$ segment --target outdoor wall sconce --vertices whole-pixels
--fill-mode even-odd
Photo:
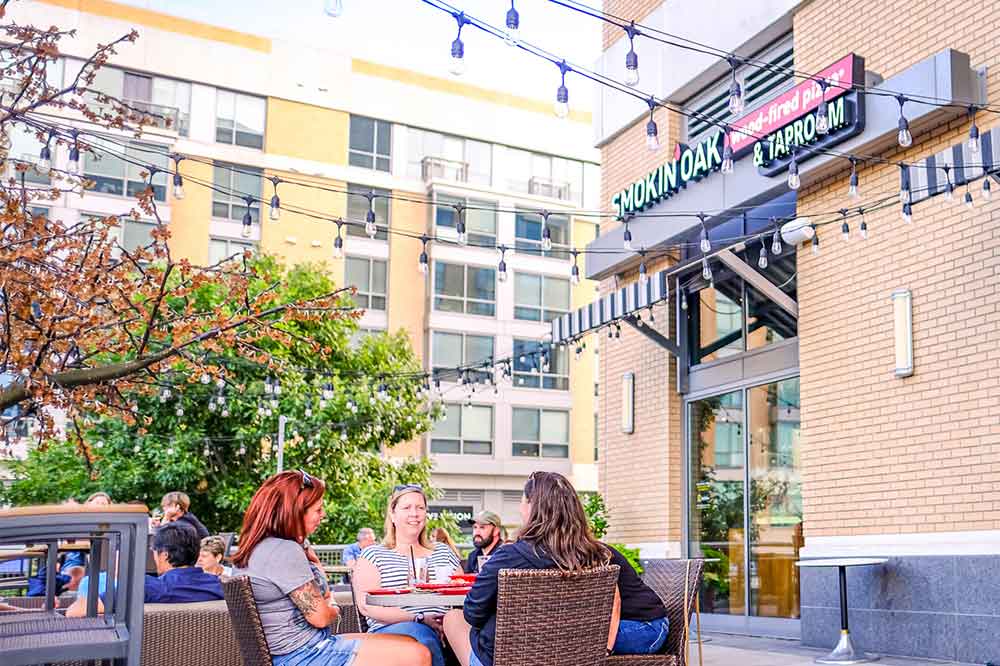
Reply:
[[[891,297],[893,305],[894,324],[895,376],[899,378],[912,376],[914,370],[913,357],[912,312],[912,293],[906,289],[900,289],[893,292]]]
[[[626,434],[632,434],[634,431],[634,388],[635,378],[634,373],[630,372],[624,374],[622,378],[622,395],[621,426],[622,432]]]

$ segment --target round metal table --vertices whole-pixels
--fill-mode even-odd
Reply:
[[[429,592],[413,592],[413,593],[386,595],[378,595],[366,594],[366,603],[369,605],[387,607],[433,606],[442,607],[454,607],[459,608],[464,605],[465,595],[446,595]]]
[[[841,621],[841,636],[836,646],[829,654],[815,659],[816,664],[859,664],[879,660],[879,655],[859,651],[855,649],[849,633],[846,571],[847,567],[856,566],[872,566],[884,564],[889,559],[882,557],[872,557],[870,558],[833,558],[806,560],[801,560],[794,564],[799,567],[837,567],[839,572],[840,609]]]

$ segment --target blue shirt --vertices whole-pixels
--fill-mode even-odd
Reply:
[[[199,567],[185,567],[170,570],[160,576],[145,575],[144,586],[144,603],[182,603],[219,600],[224,599],[219,577],[206,573]],[[88,577],[83,577],[78,588],[78,598],[86,598],[89,586]],[[103,596],[107,586],[106,573],[102,572],[99,579],[100,591]]]
[[[342,554],[342,560],[345,565],[349,562],[357,560],[360,555],[362,550],[358,543],[353,543],[345,548]]]

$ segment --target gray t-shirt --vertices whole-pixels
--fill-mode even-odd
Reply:
[[[247,575],[250,580],[269,650],[272,655],[284,655],[302,647],[321,631],[309,624],[301,612],[287,595],[308,581],[316,580],[316,572],[307,558],[303,546],[295,541],[275,538],[265,538],[251,552],[247,568],[234,568],[233,576]]]

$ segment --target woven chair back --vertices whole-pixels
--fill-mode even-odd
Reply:
[[[245,576],[222,577],[222,586],[232,625],[232,630],[238,644],[244,666],[271,666],[272,662],[249,578]]]
[[[499,579],[494,666],[599,666],[604,663],[615,589],[619,570],[618,565],[610,565],[579,572],[562,572],[555,570],[501,570]]]
[[[675,559],[671,560],[651,560],[643,562],[644,570],[642,577],[645,583],[656,592],[666,607],[669,624],[669,633],[663,652],[676,657],[679,666],[686,666],[685,632],[685,616],[690,621],[701,585],[704,562],[699,559]]]

